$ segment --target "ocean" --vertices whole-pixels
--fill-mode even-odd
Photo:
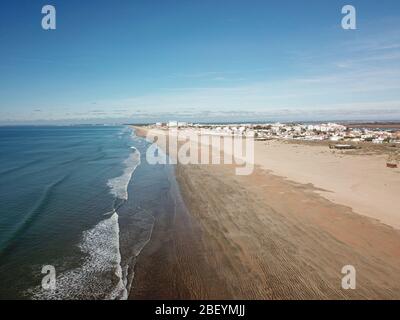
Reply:
[[[174,201],[170,188],[174,183],[173,169],[167,165],[148,165],[144,157],[149,144],[145,139],[136,136],[131,128],[124,126],[70,126],[66,127],[0,127],[0,299],[126,299],[131,289],[136,259],[150,238],[156,215],[174,211]],[[56,290],[42,288],[42,266],[53,266],[56,272]]]

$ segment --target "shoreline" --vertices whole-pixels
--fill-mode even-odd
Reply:
[[[377,221],[356,213],[349,207],[337,204],[322,196],[314,186],[294,182],[270,173],[258,164],[252,176],[235,176],[233,165],[177,165],[174,171],[182,199],[188,210],[156,221],[152,238],[138,259],[135,277],[136,283],[129,295],[130,299],[375,299],[398,299],[400,295],[400,232]],[[357,290],[341,290],[341,267],[351,264],[357,268]],[[147,130],[140,127],[138,134],[144,134]]]
[[[218,299],[222,293],[225,298],[233,298],[221,280],[217,278],[214,269],[203,259],[205,249],[202,243],[202,235],[199,224],[191,216],[181,195],[180,186],[176,178],[176,167],[171,167],[169,179],[169,186],[167,197],[174,199],[174,206],[156,217],[151,238],[138,257],[135,266],[134,277],[130,293],[128,295],[128,299],[133,300],[182,300],[205,299]],[[144,137],[146,131],[135,127],[137,136]]]

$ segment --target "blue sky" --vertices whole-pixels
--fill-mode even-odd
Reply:
[[[316,0],[285,0],[281,1],[255,0],[167,0],[151,1],[119,0],[115,1],[95,0],[80,1],[66,0],[17,0],[0,2],[0,123],[47,122],[133,122],[181,119],[194,121],[217,120],[222,121],[255,119],[259,120],[378,119],[400,119],[400,0],[364,0],[360,1]],[[55,5],[57,12],[57,30],[45,31],[41,28],[41,7],[46,4]],[[357,30],[342,30],[341,25],[341,8],[348,3],[357,8]]]

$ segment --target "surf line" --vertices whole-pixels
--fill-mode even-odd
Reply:
[[[120,294],[118,298],[120,298],[120,300],[126,300],[128,299],[127,280],[124,279],[123,274],[122,268],[121,264],[122,260],[119,241],[120,243],[120,235],[119,220],[119,216],[116,210],[115,209],[114,213],[116,221],[116,228],[117,228],[116,232],[118,236],[117,241],[117,249],[118,253],[117,260],[117,266],[115,271],[115,275],[119,278],[119,281],[116,288],[120,290]]]
[[[121,294],[116,298],[123,300],[127,300],[133,279],[134,273],[132,279],[128,279],[128,273],[130,266],[128,263],[123,269],[122,262],[122,257],[120,249],[120,239],[119,216],[118,211],[129,199],[128,187],[132,180],[134,172],[141,163],[141,152],[136,148],[130,145],[131,153],[124,162],[125,168],[121,176],[112,179],[107,183],[115,197],[114,204],[114,214],[116,215],[116,219],[118,238],[118,266],[115,272],[116,276],[118,276],[120,280],[118,286],[122,290]],[[150,239],[143,245],[145,246]]]

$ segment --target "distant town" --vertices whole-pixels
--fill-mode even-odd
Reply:
[[[185,122],[171,121],[164,123],[158,122],[153,126],[161,129],[176,128],[185,129],[183,128],[201,130],[202,134],[206,134],[224,136],[241,136],[252,137],[256,140],[282,139],[287,140],[321,141],[344,142],[369,142],[375,144],[394,143],[400,145],[400,124],[396,124],[392,127],[387,124],[382,124],[382,128],[376,125],[367,125],[363,126],[359,124],[353,126],[335,123],[301,124],[297,123],[247,124],[197,124]]]

